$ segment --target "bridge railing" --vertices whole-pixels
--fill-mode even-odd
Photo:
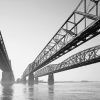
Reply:
[[[54,73],[62,71],[67,70],[74,68],[81,67],[79,66],[87,65],[93,63],[100,62],[100,45],[93,47],[82,51],[78,53],[73,55],[62,62],[58,64],[54,64],[46,66],[34,72],[34,76],[37,77],[43,76],[51,73]]]

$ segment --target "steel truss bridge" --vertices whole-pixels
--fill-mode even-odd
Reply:
[[[4,71],[11,71],[12,70],[11,67],[11,61],[9,59],[5,45],[3,39],[1,32],[0,33],[0,69]]]
[[[32,63],[30,63],[23,73],[22,78],[26,77],[27,76],[31,73],[33,73],[41,68],[46,66],[48,64],[58,58],[62,56],[72,50],[81,45],[87,41],[91,39],[100,34],[100,2],[99,2],[100,0],[81,0],[77,7],[76,8],[64,23],[59,29],[53,37],[44,48]],[[48,66],[52,68],[53,65]],[[58,68],[59,70],[59,66],[57,64]],[[59,72],[61,70],[60,68]],[[44,69],[46,68],[42,68]]]
[[[94,63],[100,62],[100,45],[93,47],[82,51],[78,53],[73,55],[62,62],[58,64],[52,64],[44,67],[34,72],[34,77],[38,77],[46,75],[53,73],[62,72],[60,71],[69,70],[75,68],[76,68],[86,65]]]
[[[2,77],[1,82],[3,85],[8,84],[13,84],[14,82],[14,75],[12,70],[11,61],[8,56],[7,52],[3,39],[1,32],[0,33],[0,68],[2,71]]]

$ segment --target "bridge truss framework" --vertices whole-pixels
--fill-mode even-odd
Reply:
[[[81,0],[77,7],[76,8],[68,18],[65,22],[60,28],[49,42],[40,53],[32,63],[28,65],[28,66],[25,70],[22,76],[23,77],[25,77],[43,67],[51,62],[65,54],[74,49],[80,45],[91,39],[99,34],[100,34],[100,2],[99,2],[100,0]]]
[[[93,47],[82,51],[73,55],[62,62],[58,64],[52,64],[44,67],[34,72],[34,77],[38,77],[51,74],[51,73],[55,73],[60,72],[66,70],[70,70],[71,69],[80,67],[86,65],[94,63],[100,62],[100,45]]]

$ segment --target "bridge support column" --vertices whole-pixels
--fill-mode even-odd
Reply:
[[[26,77],[21,80],[23,84],[26,84]]]
[[[34,77],[33,73],[31,73],[29,74],[28,83],[29,85],[33,85],[34,83]]]
[[[54,77],[53,73],[52,73],[48,75],[48,83],[49,85],[53,85],[54,83]]]
[[[38,84],[38,77],[36,77],[34,81],[35,84]]]
[[[14,81],[14,77],[13,72],[2,72],[2,77],[1,81],[2,85],[8,85],[6,84],[10,85],[13,84],[15,80]]]

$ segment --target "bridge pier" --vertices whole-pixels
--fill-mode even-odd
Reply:
[[[49,85],[53,85],[54,83],[54,77],[53,73],[52,73],[48,75],[48,83]]]
[[[29,85],[33,85],[34,83],[34,77],[33,73],[31,73],[29,74],[28,83]]]
[[[14,78],[13,72],[2,72],[2,77],[1,81],[2,85],[12,85],[14,82],[15,81]]]
[[[38,77],[36,77],[34,81],[35,84],[38,84]]]
[[[21,82],[24,84],[26,84],[26,77],[22,79],[21,78]]]

